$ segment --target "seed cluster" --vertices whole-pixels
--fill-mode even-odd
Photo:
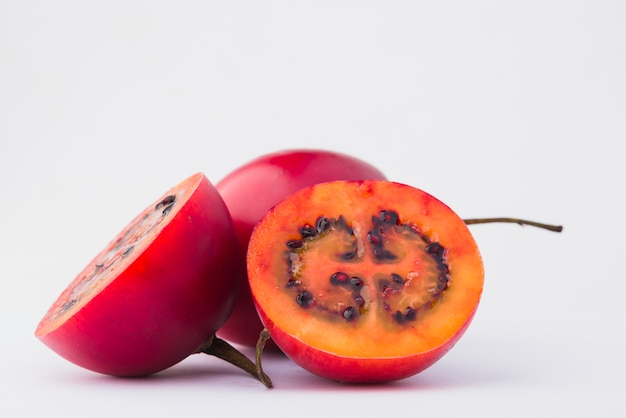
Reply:
[[[386,245],[393,236],[402,238],[408,234],[418,237],[423,246],[424,253],[435,267],[437,277],[419,278],[411,272],[405,275],[395,272],[381,276],[374,273],[376,284],[375,289],[379,304],[383,311],[388,312],[393,320],[400,324],[416,320],[421,312],[431,308],[443,295],[449,284],[449,267],[446,260],[447,251],[439,242],[432,242],[416,228],[409,224],[402,224],[398,212],[391,210],[384,210],[371,218],[372,227],[366,235],[372,260],[378,264],[398,264],[401,257]],[[351,238],[345,241],[350,246],[349,250],[336,254],[337,259],[345,262],[352,267],[365,255],[359,249],[359,238],[342,216],[335,218],[320,216],[313,225],[305,224],[299,228],[300,238],[286,242],[287,249],[286,254],[288,278],[287,287],[295,289],[296,293],[295,299],[297,304],[303,308],[316,308],[321,311],[340,316],[347,321],[354,321],[367,312],[372,298],[366,278],[343,271],[335,271],[328,279],[328,287],[337,289],[338,293],[333,296],[313,290],[316,284],[307,282],[300,274],[303,254],[320,239],[331,233],[346,234]],[[414,280],[427,280],[429,286],[426,291],[426,295],[414,295],[424,291],[421,286],[411,286]],[[420,301],[407,304],[404,299]]]
[[[80,299],[84,293],[98,284],[104,277],[104,273],[120,260],[130,255],[135,248],[138,242],[146,236],[147,232],[154,228],[168,215],[175,204],[176,200],[176,195],[168,195],[156,204],[153,211],[146,213],[144,217],[133,225],[131,225],[124,235],[120,237],[105,256],[94,265],[94,269],[87,275],[83,279],[72,291],[68,300],[62,304],[56,314],[60,314],[72,308]]]
[[[350,276],[344,272],[336,272],[330,276],[330,284],[334,286],[340,286],[347,289],[351,294],[353,300],[356,305],[354,306],[347,306],[341,311],[341,315],[347,320],[353,320],[365,312],[366,308],[366,301],[361,292],[365,285],[364,279],[354,276]]]
[[[157,211],[161,210],[163,216],[167,215],[170,212],[174,205],[176,199],[176,195],[168,195],[158,203],[155,206],[155,211]]]

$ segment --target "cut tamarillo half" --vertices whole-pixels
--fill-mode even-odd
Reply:
[[[281,200],[300,189],[319,183],[337,180],[382,180],[386,179],[383,173],[371,164],[352,156],[328,150],[314,149],[289,149],[262,155],[240,166],[225,176],[216,185],[232,216],[240,246],[238,262],[241,266],[241,289],[231,316],[218,332],[218,336],[233,343],[251,347],[255,347],[260,332],[263,328],[254,307],[246,275],[246,250],[253,228],[269,209]],[[271,341],[266,348],[276,350]]]
[[[337,181],[320,184],[300,190],[280,202],[263,217],[252,233],[247,254],[248,277],[254,302],[267,334],[289,358],[308,371],[325,378],[342,382],[367,383],[394,381],[414,375],[430,366],[451,349],[468,327],[478,307],[483,287],[483,263],[477,245],[464,221],[446,205],[428,193],[404,184],[380,180],[366,181]]]
[[[463,220],[445,204],[426,192],[404,184],[382,180],[327,182],[300,190],[280,202],[263,217],[252,232],[247,255],[248,276],[253,300],[265,329],[261,332],[257,352],[258,359],[265,340],[271,338],[286,355],[303,368],[319,376],[340,382],[371,383],[394,381],[412,376],[431,366],[451,349],[468,328],[479,305],[484,278],[482,257],[467,225],[495,222],[511,222],[560,232],[562,227],[513,218],[484,218]]]
[[[259,367],[215,334],[231,313],[240,284],[236,277],[238,246],[231,217],[217,190],[202,173],[197,173],[173,187],[130,222],[76,277],[52,305],[38,325],[35,334],[44,344],[69,361],[92,371],[115,376],[146,376],[169,368],[194,353],[204,353],[214,355],[232,363],[253,375],[269,387],[272,383]]]

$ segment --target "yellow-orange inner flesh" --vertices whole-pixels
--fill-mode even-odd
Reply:
[[[443,203],[420,190],[389,182],[341,182],[322,185],[299,192],[297,197],[282,202],[271,211],[257,228],[250,243],[249,260],[249,276],[256,301],[269,318],[287,333],[317,348],[348,356],[377,357],[394,357],[429,351],[443,344],[458,332],[474,312],[482,291],[483,275],[482,262],[475,243],[463,221]],[[303,238],[299,228],[303,226],[314,226],[320,217],[330,218],[334,226],[312,237]],[[372,220],[386,211],[393,211],[399,215],[399,221],[382,224]],[[443,249],[444,255],[438,258],[427,247],[434,243]],[[381,231],[381,242],[376,244],[367,236],[373,231]],[[337,273],[354,280],[352,284],[337,283]],[[379,256],[381,249],[388,251],[392,257]]]

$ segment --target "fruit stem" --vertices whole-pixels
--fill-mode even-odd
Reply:
[[[259,376],[263,374],[261,356],[262,358],[262,353],[266,344],[266,342],[270,339],[270,335],[268,330],[265,327],[260,333],[259,338],[256,345],[256,356],[255,361],[256,363],[257,373]]]
[[[555,232],[561,232],[563,229],[563,227],[559,225],[554,225],[536,222],[533,221],[515,218],[501,217],[494,218],[486,218],[464,219],[464,222],[468,225],[474,224],[497,223],[515,223],[521,226],[528,225]]]
[[[227,342],[213,335],[213,338],[205,344],[199,348],[196,352],[215,356],[232,364],[244,371],[255,377],[268,388],[272,388],[272,384],[271,380],[264,372],[261,365],[258,352],[257,353],[257,360],[256,364],[254,363],[243,354]]]

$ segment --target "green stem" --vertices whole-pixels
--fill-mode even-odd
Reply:
[[[561,232],[563,229],[563,227],[559,225],[553,225],[542,223],[521,219],[516,218],[500,217],[494,218],[486,218],[464,219],[464,222],[468,225],[476,224],[495,223],[515,223],[521,225],[521,226],[528,225],[555,232]]]

